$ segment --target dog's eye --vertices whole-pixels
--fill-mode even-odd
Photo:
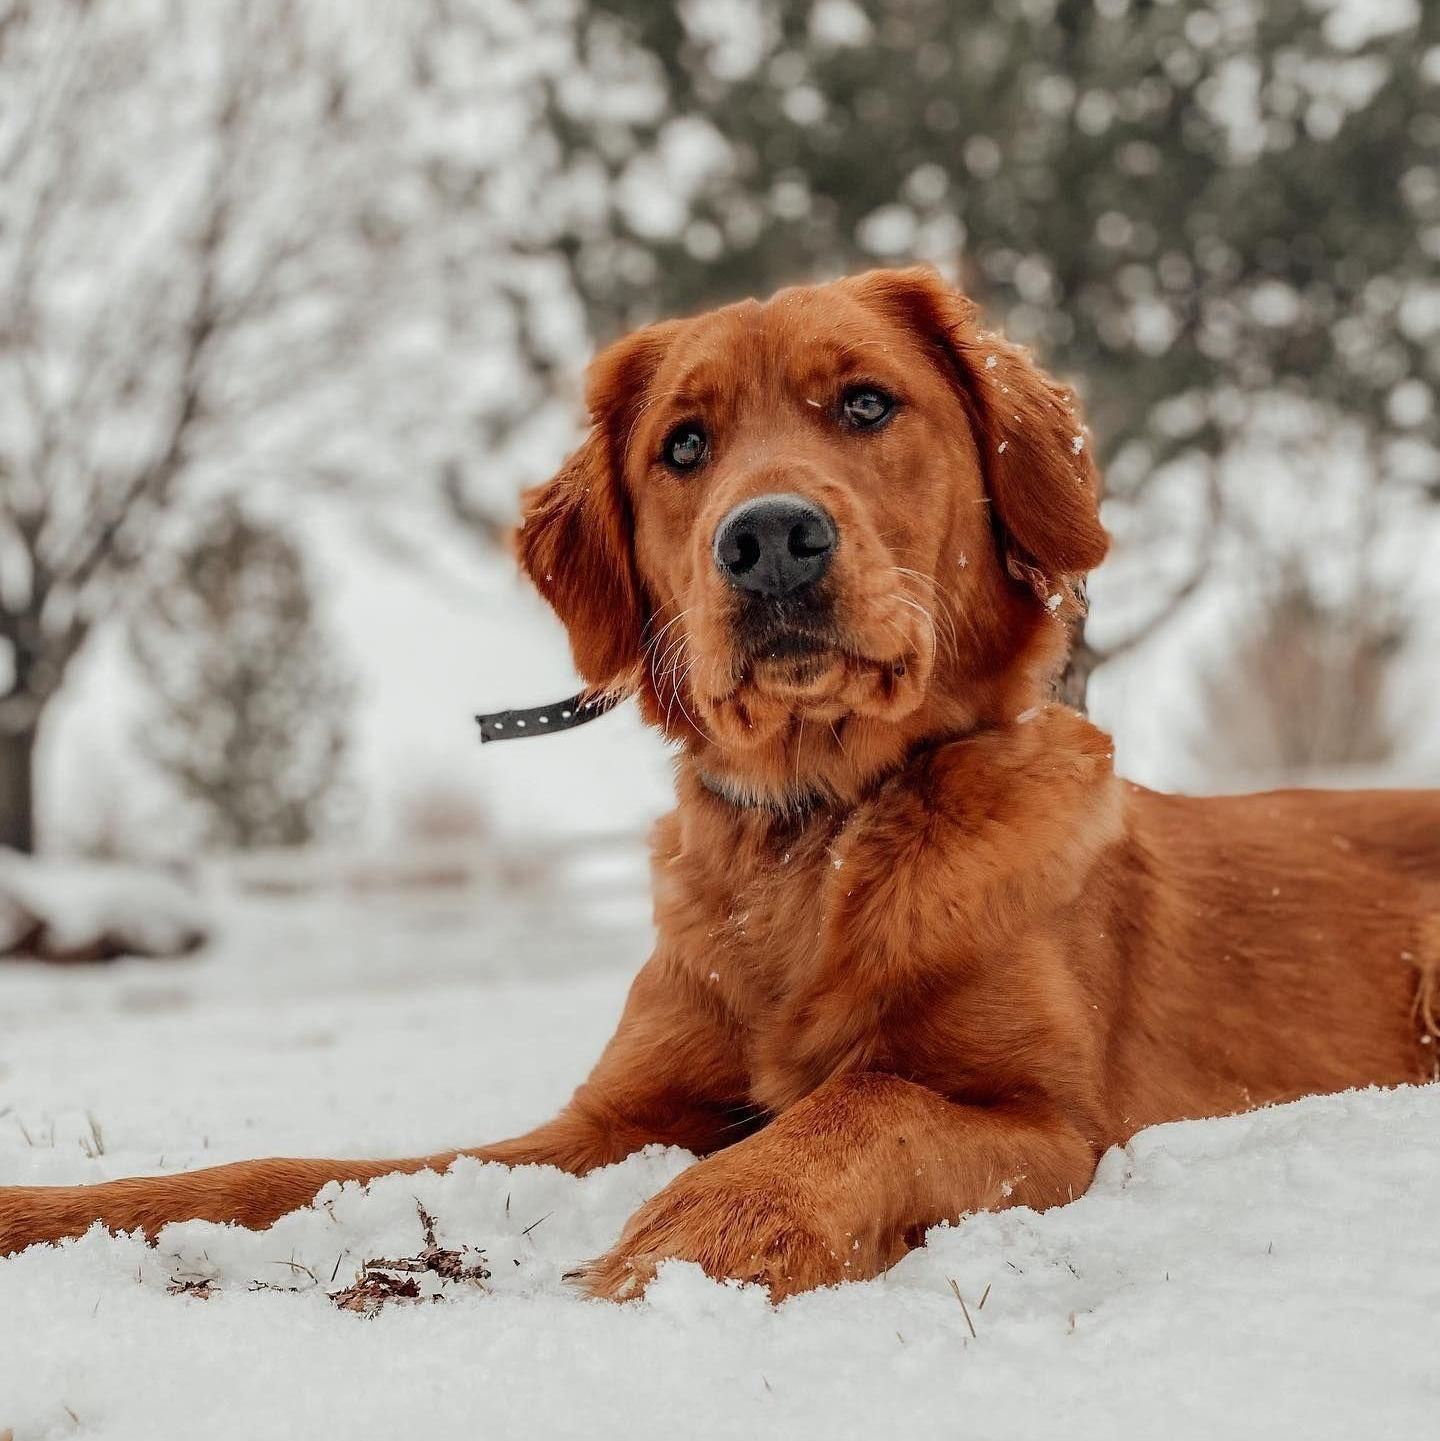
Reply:
[[[848,389],[844,394],[841,404],[841,413],[846,423],[856,429],[874,428],[889,417],[895,406],[895,400],[884,391],[872,386],[859,386]]]
[[[685,422],[671,431],[664,443],[662,453],[667,464],[676,469],[691,469],[704,460],[708,452],[708,439],[703,427],[693,422]]]

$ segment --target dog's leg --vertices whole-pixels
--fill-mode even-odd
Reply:
[[[1035,1107],[958,1105],[916,1084],[887,1075],[858,1072],[829,1080],[757,1133],[685,1172],[636,1212],[614,1249],[579,1274],[591,1293],[619,1300],[642,1291],[664,1258],[695,1260],[713,1277],[761,1281],[775,1299],[813,1287],[876,1275],[921,1241],[927,1227],[975,1211],[1023,1204],[1039,1209],[1071,1199],[1088,1187],[1098,1158],[1097,1147],[1055,1113]]]
[[[115,1231],[140,1231],[150,1238],[167,1222],[198,1218],[259,1228],[304,1205],[329,1181],[366,1181],[386,1174],[445,1168],[460,1155],[511,1165],[546,1164],[578,1174],[619,1160],[651,1142],[673,1143],[704,1154],[741,1139],[758,1121],[745,1105],[745,1082],[738,1040],[681,978],[653,959],[637,976],[619,1026],[587,1081],[558,1116],[524,1135],[483,1147],[394,1160],[270,1159],[247,1161],[193,1172],[62,1187],[0,1187],[0,1256],[35,1244],[83,1234],[96,1220]]]

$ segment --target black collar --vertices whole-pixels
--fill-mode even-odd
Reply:
[[[482,743],[535,737],[575,728],[598,718],[614,708],[622,698],[612,693],[582,693],[548,705],[476,715]],[[695,767],[696,778],[703,789],[718,799],[740,810],[764,811],[781,820],[800,821],[827,804],[830,798],[818,791],[800,790],[776,795],[755,790]]]
[[[552,704],[525,709],[515,709],[476,715],[482,742],[518,739],[572,729],[596,719],[613,708],[621,698],[613,694],[583,692]]]

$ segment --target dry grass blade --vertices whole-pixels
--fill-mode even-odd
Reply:
[[[337,1308],[370,1317],[377,1315],[385,1303],[392,1301],[418,1301],[421,1297],[420,1285],[412,1276],[394,1276],[380,1270],[371,1270],[368,1263],[352,1285],[332,1294],[331,1299]]]
[[[419,1278],[427,1274],[435,1276],[442,1288],[448,1284],[483,1285],[490,1277],[483,1251],[472,1251],[477,1259],[467,1264],[463,1251],[441,1246],[437,1240],[434,1219],[417,1201],[417,1210],[425,1243],[416,1256],[393,1259],[379,1258],[365,1261],[352,1285],[330,1294],[333,1303],[340,1309],[373,1318],[388,1302],[419,1302],[425,1296]],[[428,1299],[438,1302],[444,1298],[437,1290]]]
[[[978,1339],[976,1330],[968,1309],[956,1281],[952,1278],[946,1278],[960,1306],[972,1339]]]
[[[174,1277],[167,1286],[168,1294],[190,1296],[207,1301],[215,1292],[213,1278],[195,1277]]]
[[[531,1232],[554,1214],[553,1211],[542,1216],[523,1229],[521,1234],[528,1237]]]

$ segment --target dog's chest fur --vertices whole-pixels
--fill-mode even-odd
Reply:
[[[667,818],[656,841],[655,870],[657,916],[663,941],[675,941],[682,950],[687,968],[706,967],[703,977],[749,1027],[771,1013],[816,970],[827,949],[827,924],[834,915],[839,896],[854,889],[845,873],[847,839],[852,847],[862,826],[818,818],[802,825],[788,825],[755,812],[717,818],[726,833],[723,866],[713,866],[709,844],[692,847],[685,844],[692,819],[682,811]],[[718,822],[714,815],[704,818],[707,829]]]
[[[654,879],[660,954],[739,1031],[754,1100],[780,1110],[837,1071],[861,1067],[890,1070],[954,1089],[970,1076],[1005,1074],[1007,1050],[1033,1043],[1033,1029],[1047,1025],[1043,1007],[1026,1008],[1027,994],[1050,959],[1026,944],[1031,932],[1072,898],[1078,854],[1099,848],[1115,829],[1108,741],[1079,717],[1061,711],[1036,719],[1032,734],[997,735],[941,747],[887,780],[866,803],[842,814],[819,811],[800,823],[735,807],[692,786],[656,830]],[[979,1011],[998,1013],[997,983],[1006,987],[1015,1024],[976,1035],[966,1019]],[[1018,971],[969,963],[998,952],[1026,956]]]

